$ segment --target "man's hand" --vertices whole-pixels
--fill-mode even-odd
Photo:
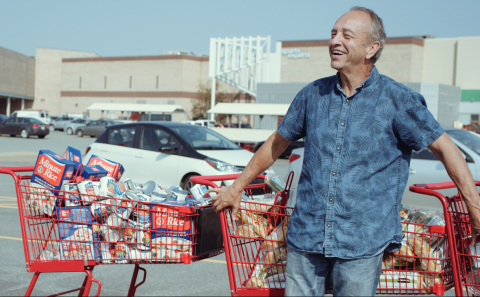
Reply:
[[[213,188],[207,191],[208,192],[203,195],[208,197],[208,193],[217,193],[212,199],[212,205],[217,213],[221,211],[223,208],[230,207],[232,208],[232,216],[235,221],[236,219],[238,210],[240,206],[241,198],[241,192],[236,191],[231,185],[226,187],[218,188]]]
[[[472,245],[475,245],[478,235],[480,235],[480,200],[478,192],[476,189],[474,181],[463,155],[455,144],[445,132],[443,135],[436,140],[430,145],[428,147],[444,165],[448,174],[459,190],[465,202],[470,218],[472,230]]]

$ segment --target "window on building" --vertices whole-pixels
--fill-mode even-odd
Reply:
[[[130,80],[129,87],[131,90],[132,86],[132,76],[130,76]]]
[[[107,76],[105,76],[104,79],[104,89],[106,89],[107,85]]]
[[[79,89],[81,89],[82,82],[82,78],[80,75],[79,80]]]
[[[159,77],[157,74],[156,79],[156,89],[158,89],[159,85]]]

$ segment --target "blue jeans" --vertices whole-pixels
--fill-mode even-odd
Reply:
[[[286,280],[285,296],[324,296],[325,292],[325,283],[330,278],[333,284],[333,296],[374,296],[378,285],[382,266],[382,254],[370,258],[349,260],[334,258],[327,258],[322,254],[307,253],[295,250],[289,247],[287,255]]]

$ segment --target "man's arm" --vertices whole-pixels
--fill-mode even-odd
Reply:
[[[233,218],[235,218],[241,201],[241,194],[245,187],[260,174],[270,167],[280,155],[288,146],[291,142],[283,138],[276,130],[267,140],[255,154],[239,177],[234,181],[233,185],[224,188],[210,189],[209,192],[214,192],[218,194],[212,199],[212,204],[216,211],[217,212],[226,207],[232,207],[232,212]]]
[[[431,144],[428,147],[444,165],[448,174],[459,190],[464,199],[468,211],[470,215],[470,221],[472,225],[472,245],[475,244],[477,238],[477,234],[480,234],[480,199],[473,178],[462,154],[458,148],[446,133],[445,133]]]

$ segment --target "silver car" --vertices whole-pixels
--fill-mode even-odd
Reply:
[[[446,171],[444,166],[428,148],[425,148],[420,151],[413,151],[411,159],[409,177],[405,191],[402,198],[403,203],[429,209],[442,209],[442,206],[437,198],[429,196],[414,193],[409,191],[409,187],[414,184],[418,184],[447,182],[451,180]],[[480,135],[466,130],[444,127],[445,131],[459,148],[463,154],[474,179],[477,180],[480,178]],[[292,198],[289,202],[289,206],[293,206],[296,200],[296,192],[304,158],[304,148],[299,148],[293,150],[290,158],[288,172],[294,171],[291,196]],[[456,189],[440,190],[440,192],[448,197],[457,193]],[[287,178],[288,174],[284,177]]]
[[[73,135],[75,131],[76,131],[78,127],[86,125],[86,123],[90,122],[92,120],[88,119],[78,118],[79,119],[75,119],[67,123],[66,124],[64,129],[67,134],[69,135]]]

